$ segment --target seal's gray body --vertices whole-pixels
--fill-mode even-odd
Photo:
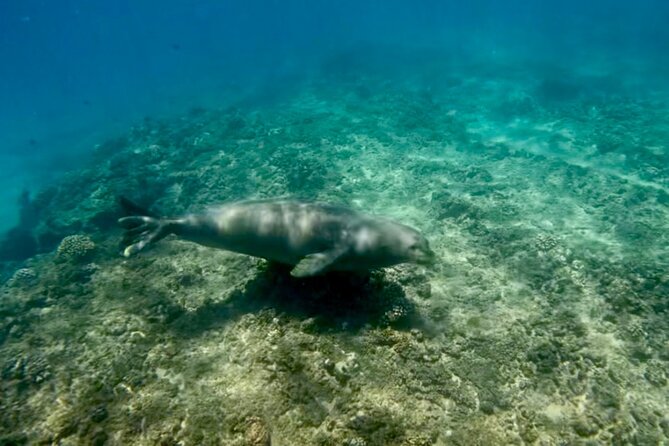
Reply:
[[[182,238],[207,246],[224,249],[294,266],[291,274],[300,277],[315,275],[328,271],[357,271],[383,267],[406,262],[429,263],[434,256],[426,239],[415,229],[392,221],[363,214],[347,208],[326,204],[284,200],[261,200],[232,203],[213,208],[201,214],[193,214],[174,219],[157,219],[145,216],[129,217],[119,220],[128,230],[126,240],[130,243],[124,253],[128,256],[167,235],[173,233]]]

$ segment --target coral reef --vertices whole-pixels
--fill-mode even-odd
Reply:
[[[89,258],[95,250],[95,244],[89,236],[77,234],[65,237],[58,246],[56,253],[56,257],[61,260],[69,262],[78,262]]]
[[[667,103],[592,93],[578,76],[541,80],[527,88],[511,75],[492,79],[461,71],[456,78],[427,90],[405,78],[392,85],[368,78],[364,86],[346,71],[307,85],[290,97],[216,110],[196,109],[174,120],[147,119],[96,149],[94,165],[73,173],[34,196],[39,216],[30,215],[30,235],[38,246],[29,259],[4,258],[0,302],[0,444],[162,444],[409,446],[491,444],[660,444],[669,441],[668,361],[669,353],[668,196]],[[221,201],[286,194],[347,204],[401,220],[423,229],[441,260],[433,269],[404,265],[364,274],[335,274],[309,279],[293,279],[283,266],[170,238],[130,260],[118,256],[117,197],[124,194],[173,216]]]
[[[37,279],[37,275],[33,268],[20,268],[14,273],[10,279],[7,284],[10,287],[15,287],[30,286],[36,283]]]

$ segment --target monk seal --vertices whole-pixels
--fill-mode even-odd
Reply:
[[[330,204],[279,199],[255,200],[235,202],[211,208],[205,212],[174,218],[162,218],[143,211],[127,199],[122,199],[121,203],[128,213],[136,215],[120,218],[119,223],[125,230],[123,255],[129,257],[170,234],[206,246],[228,250],[292,266],[291,275],[295,277],[306,277],[318,275],[330,271],[362,271],[404,263],[431,264],[436,257],[427,240],[414,228],[387,219],[368,215],[348,208]]]

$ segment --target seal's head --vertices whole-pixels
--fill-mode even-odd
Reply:
[[[437,257],[430,247],[428,240],[419,233],[417,235],[412,241],[408,248],[410,257],[410,262],[428,266],[433,265],[436,261]]]
[[[366,227],[356,232],[356,253],[371,260],[371,263],[381,266],[388,266],[403,263],[414,263],[422,265],[433,265],[436,259],[436,255],[431,249],[427,240],[420,232],[408,226],[390,221],[377,221],[372,225],[373,231]]]
[[[405,262],[415,263],[428,266],[433,265],[436,260],[436,256],[430,247],[427,239],[417,231],[412,228],[407,227],[407,231],[403,232],[401,239],[402,243],[399,254],[405,253]]]

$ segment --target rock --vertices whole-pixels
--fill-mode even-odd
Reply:
[[[667,377],[665,371],[665,367],[666,367],[662,361],[654,359],[652,359],[647,362],[646,366],[646,370],[644,373],[646,380],[655,386],[662,387],[666,385],[667,381]]]
[[[28,436],[24,433],[13,433],[9,434],[0,435],[0,445],[5,446],[18,446],[28,444]]]
[[[669,437],[669,419],[665,418],[661,420],[659,424],[662,429],[663,432],[666,437]]]
[[[476,209],[465,200],[454,196],[449,191],[441,191],[432,193],[431,202],[431,208],[437,219],[455,219],[463,217],[478,217],[478,210]]]
[[[344,384],[350,380],[351,378],[359,368],[355,353],[349,353],[344,360],[336,362],[332,368],[334,376],[340,383]],[[326,364],[326,371],[328,366]]]
[[[246,442],[245,444],[249,446],[271,446],[271,436],[268,428],[264,422],[258,417],[251,417],[248,421],[248,425],[245,436]]]
[[[93,446],[102,446],[106,444],[109,437],[109,436],[104,430],[97,428],[97,430],[96,428],[91,436],[90,444]]]
[[[103,421],[108,417],[108,413],[107,409],[103,406],[97,406],[91,413],[90,418],[92,422],[99,423]]]
[[[598,432],[598,428],[595,424],[588,420],[582,419],[583,420],[578,420],[572,424],[572,427],[577,434],[582,437],[589,437],[594,435]]]

